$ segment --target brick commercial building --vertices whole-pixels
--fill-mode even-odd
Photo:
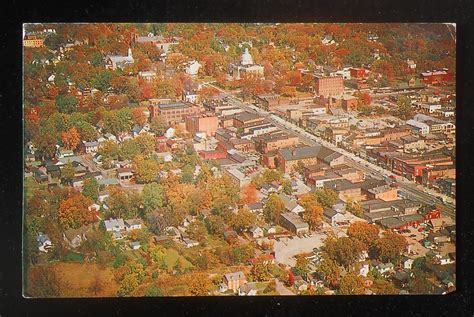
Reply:
[[[344,163],[344,156],[341,154],[321,145],[317,145],[312,147],[306,147],[286,148],[278,150],[277,160],[280,168],[283,172],[288,173],[294,171],[299,164],[310,165],[318,163],[324,163],[332,167]]]
[[[363,78],[367,77],[367,70],[363,68],[350,68],[350,74],[351,78]]]
[[[191,115],[186,117],[186,130],[191,133],[194,134],[198,132],[205,132],[207,136],[214,136],[217,130],[218,126],[218,119],[216,115],[210,114],[197,114]]]
[[[340,199],[346,203],[349,198],[353,201],[358,201],[362,200],[363,196],[361,192],[361,188],[359,185],[351,183],[351,182],[345,179],[338,179],[325,182],[323,186],[336,192],[337,192]]]
[[[342,76],[335,76],[331,77],[323,76],[315,76],[315,93],[326,98],[330,96],[341,95],[344,90],[343,80]]]
[[[248,112],[244,112],[236,114],[235,114],[233,118],[233,126],[236,127],[247,126],[259,123],[262,123],[265,119],[265,118],[256,114]]]
[[[418,180],[420,183],[421,181],[423,171],[428,165],[432,168],[439,166],[444,166],[444,167],[453,165],[453,161],[451,157],[441,154],[436,154],[432,155],[427,155],[419,157],[409,155],[405,155],[393,158],[393,172],[399,175],[401,175],[411,180],[413,179]]]
[[[267,111],[271,111],[273,110],[275,106],[280,105],[281,99],[280,95],[276,94],[260,94],[255,97],[255,105]]]
[[[154,118],[156,116],[160,116],[164,118],[167,122],[171,123],[182,122],[186,116],[197,114],[200,112],[199,107],[189,104],[181,102],[176,102],[174,103],[168,103],[164,104],[150,105],[149,108],[151,118]]]
[[[272,135],[266,135],[259,137],[254,138],[256,150],[263,154],[276,150],[289,147],[296,147],[300,139],[296,136],[292,136],[286,133],[280,133]]]
[[[453,74],[449,73],[447,69],[445,69],[441,71],[435,71],[425,72],[421,73],[421,77],[423,81],[425,84],[429,84],[431,85],[453,80]]]
[[[392,187],[388,185],[383,185],[364,190],[362,190],[362,193],[366,195],[366,199],[369,200],[379,199],[385,201],[390,201],[397,200],[398,189],[396,187]]]

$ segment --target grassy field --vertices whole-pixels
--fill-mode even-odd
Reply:
[[[193,265],[187,260],[183,257],[179,255],[177,251],[172,249],[165,249],[165,253],[164,258],[166,264],[168,268],[173,268],[178,258],[180,259],[184,269],[193,267]]]
[[[117,292],[118,286],[115,280],[113,269],[109,268],[101,268],[95,264],[68,263],[60,262],[51,266],[59,275],[61,283],[61,297],[115,297]],[[91,287],[95,282],[99,285],[97,294],[93,294],[91,291]]]

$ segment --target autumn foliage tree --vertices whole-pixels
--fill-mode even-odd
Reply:
[[[86,197],[79,193],[75,193],[67,199],[60,202],[58,213],[58,219],[61,225],[65,228],[78,228],[83,225],[96,221],[94,213],[90,212],[88,208],[93,202],[91,199]]]
[[[367,223],[358,221],[351,224],[350,225],[347,230],[347,234],[350,238],[358,240],[362,242],[368,249],[375,244],[379,238],[379,230],[377,226],[372,224]]]
[[[196,296],[204,296],[209,295],[210,291],[211,291],[213,286],[207,274],[203,273],[196,273],[198,274],[192,276],[194,277],[190,279],[188,285],[188,289],[191,295]]]
[[[299,200],[299,203],[305,210],[303,214],[303,218],[309,225],[312,230],[320,226],[322,222],[323,208],[318,202],[314,195],[308,193],[301,196]]]
[[[334,237],[328,237],[323,247],[324,251],[328,254],[329,257],[337,263],[347,268],[358,260],[362,252],[366,250],[365,245],[361,242],[357,240],[353,240],[347,237],[336,238]]]
[[[66,149],[72,150],[76,149],[76,148],[80,142],[80,136],[75,127],[73,127],[68,130],[62,133],[61,136],[62,141]]]
[[[247,185],[246,185],[242,188],[241,197],[241,203],[244,204],[251,204],[256,202],[257,200],[257,190],[255,185],[251,183]]]
[[[375,245],[377,256],[380,260],[384,262],[393,261],[397,261],[406,248],[408,244],[405,237],[399,234],[395,233],[391,231],[385,231],[382,238],[378,239],[377,243]]]

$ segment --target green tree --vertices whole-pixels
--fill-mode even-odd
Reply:
[[[364,211],[364,210],[360,203],[359,202],[355,202],[351,199],[348,199],[346,203],[346,211],[347,211],[353,214],[358,217],[360,217],[363,215]]]
[[[317,189],[314,193],[315,196],[319,203],[324,207],[326,207],[331,208],[336,202],[339,198],[338,199],[338,194],[334,190],[325,187],[325,188],[321,189]]]
[[[124,297],[131,296],[135,290],[136,290],[139,285],[139,282],[137,277],[136,274],[126,274],[122,281],[121,280],[120,286],[116,294],[120,297]]]
[[[293,268],[293,272],[296,276],[300,276],[304,278],[309,272],[309,267],[308,269],[309,263],[309,261],[305,256],[301,255],[297,257],[297,259],[295,267]]]
[[[149,156],[154,150],[155,146],[155,140],[153,136],[149,134],[141,134],[143,135],[139,135],[133,140],[137,143],[140,153],[145,156]]]
[[[120,145],[119,154],[120,158],[124,159],[125,160],[132,160],[137,154],[141,153],[140,148],[138,142],[133,139],[127,139]]]
[[[292,185],[290,180],[285,179],[282,183],[282,191],[287,195],[292,195],[293,193]]]
[[[64,113],[69,113],[76,112],[77,110],[78,101],[76,97],[68,95],[58,95],[56,98],[56,106],[59,112]]]
[[[163,291],[156,283],[152,283],[154,284],[151,284],[146,288],[144,292],[144,296],[149,297],[154,297],[163,296]]]
[[[110,82],[112,78],[112,73],[107,70],[103,70],[105,71],[100,71],[95,74],[92,78],[92,79],[91,83],[93,88],[100,90],[102,92],[106,92],[109,87],[110,89]]]
[[[394,113],[402,119],[405,120],[409,119],[412,115],[412,109],[410,100],[405,96],[399,96],[397,100],[397,107]]]
[[[145,184],[143,189],[142,194],[144,210],[145,214],[150,212],[156,209],[164,206],[165,202],[165,194],[163,186],[155,182],[151,182],[153,183]]]
[[[264,207],[263,211],[266,221],[273,223],[277,223],[279,220],[279,216],[285,209],[284,203],[283,202],[279,196],[275,194],[271,194],[268,199]]]
[[[82,192],[83,195],[93,200],[93,201],[97,201],[98,197],[99,189],[99,185],[97,179],[94,177],[90,177],[84,181],[84,184]]]
[[[337,263],[330,258],[326,253],[323,253],[321,260],[317,266],[316,267],[316,271],[327,283],[330,287],[334,287],[339,284],[340,274],[340,269]]]
[[[74,177],[75,173],[75,170],[71,162],[67,162],[61,170],[61,179],[62,179],[67,183],[71,181]]]

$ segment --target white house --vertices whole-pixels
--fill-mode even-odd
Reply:
[[[367,277],[367,276],[369,272],[369,264],[367,263],[363,263],[359,271],[359,275],[366,277]]]
[[[187,248],[189,248],[194,247],[199,245],[199,241],[198,243],[197,241],[185,238],[183,238],[183,241]]]
[[[141,247],[140,242],[136,241],[132,241],[134,242],[130,242],[130,247],[134,250],[136,250],[140,248]]]
[[[324,208],[323,215],[324,220],[325,220],[332,226],[337,226],[338,221],[339,222],[343,222],[345,219],[344,215],[331,208]]]
[[[250,283],[247,283],[239,287],[238,294],[240,296],[253,296],[257,295],[257,290],[256,283],[254,282]]]
[[[412,269],[412,267],[414,260],[410,258],[406,258],[402,261],[404,269]]]
[[[48,252],[48,250],[52,248],[52,243],[47,234],[44,234],[40,232],[37,237],[38,247],[39,250],[43,252]]]
[[[200,63],[194,60],[186,64],[185,71],[186,73],[191,76],[195,76],[198,74],[199,70],[202,66]]]
[[[85,148],[85,152],[88,154],[96,153],[97,152],[99,143],[95,141],[91,142],[83,141],[84,146]]]
[[[260,238],[264,236],[264,234],[263,229],[258,226],[252,226],[249,231],[252,235],[253,238]]]
[[[126,229],[123,219],[119,218],[120,219],[111,219],[113,218],[106,220],[105,219],[104,224],[107,232],[111,231],[118,232]]]

